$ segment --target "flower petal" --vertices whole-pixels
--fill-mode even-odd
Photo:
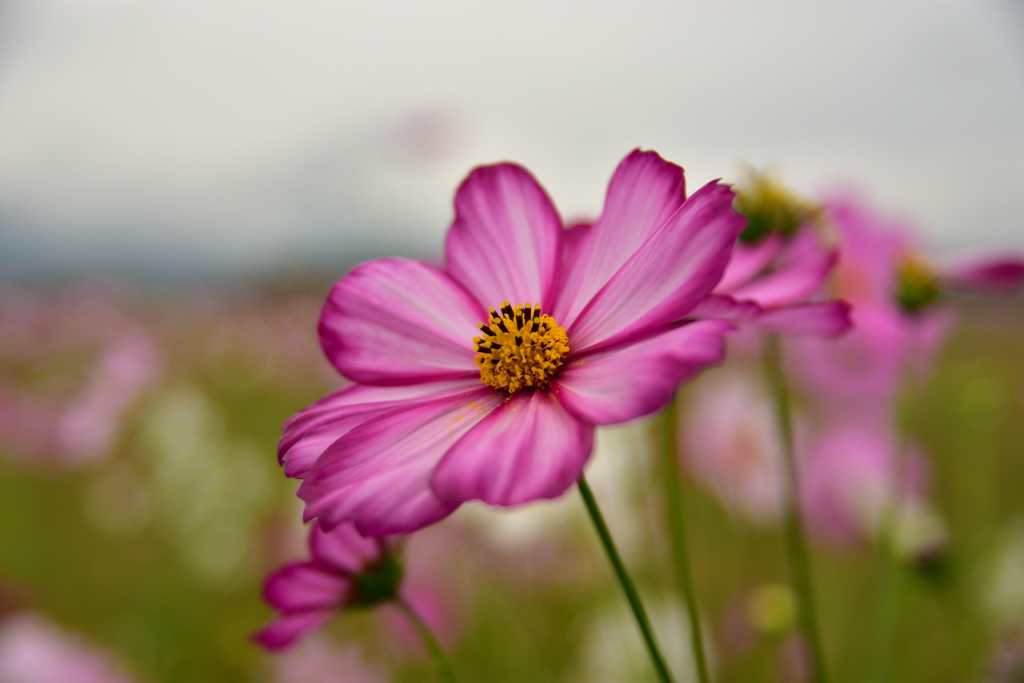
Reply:
[[[805,231],[788,242],[773,264],[772,272],[745,285],[727,292],[738,300],[751,300],[766,308],[801,302],[820,289],[837,261],[838,251],[822,247],[815,235]]]
[[[576,228],[573,236],[579,243],[564,269],[560,291],[552,314],[563,327],[570,325],[589,302],[640,248],[682,205],[685,199],[685,180],[682,168],[663,159],[655,151],[643,152],[638,149],[629,154],[618,166],[609,184],[602,215],[591,229],[580,231]]]
[[[1024,286],[1024,263],[1021,259],[1009,257],[996,257],[987,259],[970,261],[955,268],[944,276],[945,284],[956,290],[979,295],[1013,295]]]
[[[715,291],[719,293],[729,293],[747,284],[766,269],[776,257],[784,244],[782,238],[776,235],[772,235],[754,244],[738,244],[718,286]]]
[[[298,639],[319,628],[332,618],[334,611],[329,609],[325,610],[317,609],[281,615],[276,618],[267,626],[252,636],[253,640],[268,650],[276,651],[286,649],[295,643]]]
[[[283,567],[268,578],[264,586],[264,597],[267,603],[283,611],[297,611],[315,608],[336,608],[343,604],[352,585],[348,578],[325,570],[325,568],[314,561],[289,564]]]
[[[844,301],[828,301],[780,307],[763,313],[755,319],[755,324],[761,328],[792,335],[823,337],[835,337],[841,335],[852,327],[851,306]]]
[[[721,362],[724,357],[723,335],[734,328],[729,323],[717,320],[707,320],[680,325],[642,341],[612,348],[574,360],[562,370],[551,388],[565,409],[580,419],[593,424],[603,425],[620,423],[655,412],[670,401],[678,384],[709,364]]]
[[[476,374],[472,338],[479,335],[478,323],[486,319],[486,313],[470,295],[444,273],[423,263],[399,258],[389,258],[362,264],[340,280],[331,291],[320,318],[319,331],[321,343],[330,362],[345,376],[359,383],[377,385],[402,385],[472,376]]]
[[[547,391],[536,391],[526,394],[516,394],[491,413],[457,442],[439,463],[431,479],[431,487],[439,498],[453,505],[474,499],[495,505],[511,506],[534,500],[558,497],[576,481],[592,451],[594,426],[581,422],[567,412]]]
[[[341,524],[327,532],[317,523],[312,529],[309,539],[310,552],[315,561],[329,565],[342,572],[353,574],[357,573],[381,559],[384,550],[381,539],[363,537],[352,524]]]
[[[480,384],[478,378],[396,387],[378,387],[359,385],[346,387],[303,409],[284,424],[284,433],[278,447],[279,462],[284,466],[285,475],[303,479],[316,460],[333,443],[359,424],[402,405],[429,400],[478,388]]]
[[[702,300],[689,314],[687,318],[700,319],[715,319],[735,321],[739,322],[752,320],[762,313],[763,308],[751,301],[738,301],[727,295],[713,294]]]
[[[563,231],[561,221],[548,196],[528,171],[514,164],[504,163],[474,169],[458,189],[455,199],[456,217],[446,239],[446,268],[452,277],[466,287],[484,307],[498,308],[506,299],[514,305],[527,302],[550,306],[561,268]]]
[[[305,519],[319,518],[324,529],[330,529],[347,520],[353,521],[361,534],[371,536],[382,536],[409,532],[439,520],[453,511],[454,507],[438,500],[430,490],[429,479],[434,467],[452,445],[500,403],[504,398],[489,387],[480,387],[454,396],[403,406],[369,420],[349,432],[330,447],[316,463],[297,493],[306,502]]]
[[[682,318],[710,293],[720,280],[737,238],[745,223],[744,218],[732,209],[734,194],[730,187],[716,182],[705,185],[686,201],[677,213],[641,247],[594,297],[567,330],[571,349],[577,353],[646,336],[657,329]]]

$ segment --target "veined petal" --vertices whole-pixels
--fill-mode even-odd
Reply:
[[[409,532],[436,521],[451,513],[455,508],[436,499],[429,486],[430,473],[449,448],[464,434],[502,402],[504,396],[487,387],[479,387],[458,395],[400,407],[365,422],[342,437],[320,457],[299,489],[298,494],[306,503],[305,519],[320,518],[321,525],[328,530],[347,520],[353,521],[360,533],[374,537]]]
[[[834,337],[842,334],[852,327],[851,306],[844,301],[828,301],[780,307],[766,312],[756,318],[755,322],[758,327],[791,335],[823,337]]]
[[[516,394],[491,413],[450,448],[435,470],[431,480],[431,488],[440,499],[455,505],[475,498],[494,505],[512,506],[534,500],[558,497],[576,481],[592,451],[594,426],[582,422],[566,412],[547,391],[536,391],[526,394]]]
[[[359,424],[402,405],[430,400],[465,392],[480,386],[478,377],[448,382],[428,383],[397,387],[350,386],[333,393],[299,412],[285,423],[283,435],[278,447],[279,461],[284,467],[285,474],[290,477],[303,478],[316,460],[332,444]]]
[[[314,609],[305,611],[280,615],[262,630],[253,635],[254,640],[268,650],[282,650],[288,648],[305,635],[319,628],[332,618],[334,611],[330,609]]]
[[[339,571],[354,574],[381,559],[384,550],[381,539],[363,537],[351,524],[341,524],[330,531],[325,531],[317,523],[310,534],[309,543],[312,556],[317,562],[324,563]]]
[[[578,258],[577,254],[584,240],[593,229],[593,223],[580,222],[567,227],[564,233],[563,246],[563,272]]]
[[[564,326],[571,324],[590,301],[641,247],[682,205],[685,199],[685,180],[682,168],[665,160],[653,151],[643,152],[638,149],[629,154],[618,166],[609,184],[602,214],[593,227],[573,236],[580,241],[565,267],[553,316]]]
[[[286,565],[268,578],[264,587],[264,596],[267,603],[282,611],[297,611],[315,608],[336,608],[345,603],[348,593],[352,586],[351,581],[346,577],[327,571],[315,562],[304,562]]]
[[[744,218],[732,209],[734,194],[730,187],[716,182],[705,185],[686,201],[676,214],[641,247],[594,297],[567,329],[571,349],[577,353],[644,337],[654,331],[686,316],[719,282],[739,233],[745,224]]]
[[[737,300],[751,300],[766,308],[797,303],[817,292],[822,286],[837,261],[838,251],[824,248],[818,241],[815,235],[805,232],[792,239],[775,260],[773,272],[728,292]]]
[[[471,296],[443,272],[420,262],[396,258],[371,261],[357,267],[336,284],[328,297],[320,319],[319,332],[321,343],[328,358],[341,374],[359,383],[375,385],[403,385],[473,376],[478,372],[473,364],[474,353],[472,338],[479,335],[478,323],[486,319],[486,313]]]
[[[474,169],[458,189],[455,199],[455,220],[448,233],[446,243],[446,269],[451,276],[465,286],[484,307],[499,307],[506,299],[514,305],[527,302],[550,306],[561,268],[563,231],[561,221],[548,196],[528,171],[514,164],[503,163]]]
[[[734,328],[731,324],[718,320],[706,320],[676,326],[642,341],[606,349],[571,361],[561,372],[551,388],[565,409],[580,419],[593,424],[603,425],[620,423],[655,412],[670,401],[678,384],[709,364],[722,362],[724,355],[723,335]]]

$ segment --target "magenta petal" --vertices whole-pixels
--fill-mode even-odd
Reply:
[[[655,152],[634,150],[618,166],[609,184],[602,215],[592,228],[579,232],[580,228],[575,228],[573,238],[579,242],[566,263],[558,299],[553,311],[554,318],[563,326],[568,327],[587,304],[640,248],[679,208],[685,200],[685,180],[682,168],[663,159]]]
[[[329,446],[359,424],[402,405],[431,400],[442,396],[460,393],[479,387],[479,378],[397,387],[378,387],[359,385],[344,388],[307,407],[288,420],[284,426],[284,433],[278,447],[279,459],[288,477],[303,478],[316,460]]]
[[[390,258],[370,262],[357,267],[336,284],[329,295],[320,319],[319,330],[321,343],[328,358],[343,375],[359,383],[378,385],[402,385],[472,376],[476,374],[472,338],[480,334],[477,324],[487,318],[485,312],[473,298],[443,272],[425,264],[404,259]]]
[[[594,297],[567,330],[571,348],[574,353],[643,337],[660,328],[687,315],[719,282],[745,220],[732,209],[734,194],[729,186],[713,182],[701,188],[685,202],[679,211],[638,250]]]
[[[253,640],[269,650],[273,651],[286,649],[292,645],[300,638],[324,625],[334,614],[333,610],[311,610],[281,615],[276,618],[267,626],[252,636]]]
[[[671,400],[677,385],[708,364],[721,362],[724,357],[723,335],[734,328],[728,322],[709,320],[681,325],[642,341],[609,349],[574,360],[561,371],[553,387],[556,396],[568,411],[586,422],[602,425],[620,423],[655,412]]]
[[[312,556],[317,562],[324,563],[342,572],[353,574],[361,572],[364,568],[380,560],[383,554],[384,548],[380,539],[363,537],[351,524],[340,524],[330,531],[325,531],[317,523],[310,534],[309,543]]]
[[[945,276],[944,281],[951,288],[978,295],[1011,295],[1019,291],[1024,285],[1024,261],[1016,258],[999,257],[982,260],[975,260],[955,268]]]
[[[851,310],[849,304],[839,301],[829,301],[780,307],[764,313],[756,318],[756,324],[761,328],[791,335],[826,337],[834,337],[844,333],[852,327]]]
[[[739,322],[752,320],[762,313],[763,309],[753,301],[738,301],[730,296],[718,294],[712,294],[700,302],[690,313],[687,317],[695,319],[715,319],[735,321]]]
[[[380,536],[409,532],[438,520],[450,513],[455,508],[438,500],[429,489],[429,478],[434,467],[452,445],[500,403],[504,398],[491,388],[479,386],[475,389],[427,402],[403,406],[365,422],[334,443],[316,463],[297,492],[306,503],[305,519],[319,518],[323,527],[328,530],[350,519],[363,535]]]
[[[551,201],[530,173],[518,165],[504,163],[474,169],[458,189],[455,200],[456,218],[448,233],[446,244],[446,268],[452,277],[464,285],[483,306],[498,308],[506,299],[514,305],[527,302],[550,306],[561,268],[563,231],[561,221]]]
[[[430,486],[438,497],[454,505],[473,499],[479,499],[489,504],[508,506],[560,496],[578,478],[592,450],[593,426],[570,416],[548,392],[536,391],[531,393],[514,395],[472,429],[451,448],[434,471]]]
[[[751,300],[766,308],[797,303],[816,293],[822,286],[835,264],[838,257],[837,251],[824,248],[813,234],[805,232],[792,239],[785,247],[773,264],[773,271],[745,285],[727,292],[739,300]]]
[[[268,578],[264,587],[264,596],[267,603],[283,611],[295,611],[316,608],[333,608],[343,604],[351,587],[349,579],[341,575],[329,572],[315,562],[303,562],[286,565]]]
[[[718,286],[715,291],[721,293],[729,293],[747,284],[766,269],[778,255],[784,244],[782,238],[776,235],[772,235],[754,245],[738,244]]]

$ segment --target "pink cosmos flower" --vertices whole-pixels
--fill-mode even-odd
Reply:
[[[789,334],[834,337],[846,332],[851,325],[849,303],[836,300],[815,300],[820,294],[838,259],[838,251],[824,246],[812,228],[808,227],[789,237],[773,234],[754,244],[740,242],[714,294],[699,306],[695,313],[697,317],[723,317],[749,323],[757,328]]]
[[[903,306],[904,310],[913,312],[932,301],[941,290],[946,289],[979,295],[1002,296],[1017,293],[1024,285],[1024,259],[1013,256],[974,256],[950,259],[947,264],[940,264],[926,255],[911,229],[905,224],[878,214],[862,202],[847,198],[830,202],[827,213],[839,232],[843,258],[839,275],[841,294],[856,305]]]
[[[635,151],[625,158],[611,179],[602,216],[592,225],[566,230],[545,191],[524,168],[507,163],[477,168],[464,180],[455,197],[455,220],[447,235],[445,269],[394,257],[361,265],[334,285],[320,320],[320,339],[327,356],[341,374],[356,383],[305,409],[286,423],[278,454],[288,476],[304,478],[298,494],[306,502],[305,519],[319,518],[326,529],[350,519],[361,533],[375,537],[407,532],[440,520],[469,499],[507,506],[561,495],[580,475],[592,449],[594,426],[624,422],[656,411],[669,401],[678,383],[723,357],[722,337],[731,325],[719,320],[688,321],[689,314],[718,284],[745,220],[732,209],[733,191],[716,180],[686,198],[683,170],[652,152]]]
[[[679,433],[681,453],[690,472],[728,507],[756,524],[777,523],[783,509],[784,479],[783,461],[774,413],[766,392],[747,374],[734,372],[723,374],[719,372],[702,378],[681,407],[685,410],[684,421]]]
[[[308,539],[310,559],[288,564],[269,576],[264,587],[264,599],[280,613],[271,623],[252,637],[270,651],[288,649],[305,636],[319,628],[344,609],[386,604],[399,596],[408,603],[442,641],[451,642],[458,632],[448,597],[435,590],[435,585],[415,561],[418,572],[407,573],[397,556],[396,543],[391,540],[367,538],[359,534],[351,524],[342,524],[327,532],[318,524],[313,524]],[[420,637],[395,609],[395,614],[383,614],[388,630],[395,635],[394,641],[408,652],[422,654]],[[403,544],[402,555],[406,555],[409,546]]]
[[[839,300],[822,301],[823,288],[838,259],[838,250],[825,244],[820,224],[821,209],[792,194],[767,172],[760,172],[750,169],[740,187],[736,203],[737,210],[749,220],[722,279],[710,297],[697,307],[694,317],[723,318],[744,323],[749,341],[757,342],[757,330],[823,337],[835,337],[850,328],[849,305]]]
[[[860,203],[848,199],[830,203],[826,215],[837,231],[843,256],[835,271],[836,294],[853,304],[854,331],[835,341],[799,340],[792,350],[796,375],[817,399],[827,401],[847,410],[854,406],[858,411],[873,410],[880,414],[888,413],[909,371],[923,377],[952,322],[952,313],[930,305],[944,288],[994,295],[1011,293],[1024,282],[1024,262],[1005,257],[984,260],[972,259],[964,265],[940,269],[923,256],[905,225],[880,216]]]
[[[270,650],[286,649],[302,637],[324,625],[342,608],[359,605],[368,605],[395,596],[401,577],[401,567],[394,558],[390,542],[382,539],[369,539],[362,536],[349,524],[339,525],[327,533],[319,524],[314,524],[309,535],[310,560],[288,564],[267,578],[264,589],[264,599],[281,613],[277,618],[254,636],[255,640]]]

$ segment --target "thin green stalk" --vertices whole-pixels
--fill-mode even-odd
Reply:
[[[706,661],[698,607],[694,590],[687,542],[684,504],[681,476],[676,448],[676,402],[673,400],[662,413],[661,435],[666,499],[669,522],[672,552],[680,589],[683,594],[689,619],[692,652],[699,683],[710,683]]]
[[[810,647],[816,683],[828,683],[815,605],[806,537],[800,507],[799,478],[795,456],[789,391],[783,371],[779,338],[772,333],[765,340],[764,365],[773,400],[782,449],[787,487],[787,494],[784,498],[784,533],[789,566],[795,590],[797,594],[801,626]]]
[[[895,456],[893,489],[883,508],[878,531],[879,546],[882,554],[879,580],[880,586],[876,622],[872,642],[870,681],[885,683],[891,678],[892,658],[892,646],[898,609],[901,578],[901,561],[897,544],[899,531],[902,524],[903,490],[907,473],[914,408],[918,399],[919,380],[915,366],[917,359],[917,328],[913,329],[909,346],[904,391],[905,409],[899,420],[900,442]]]
[[[453,668],[439,642],[425,621],[420,617],[412,606],[403,598],[399,596],[395,598],[395,603],[417,631],[431,654],[437,667],[440,679],[448,683],[459,683]]]
[[[638,593],[624,565],[591,490],[582,473],[577,483],[578,487],[591,520],[632,610],[652,662],[660,680],[664,683],[672,683],[672,679],[664,659],[657,646],[649,620]]]

